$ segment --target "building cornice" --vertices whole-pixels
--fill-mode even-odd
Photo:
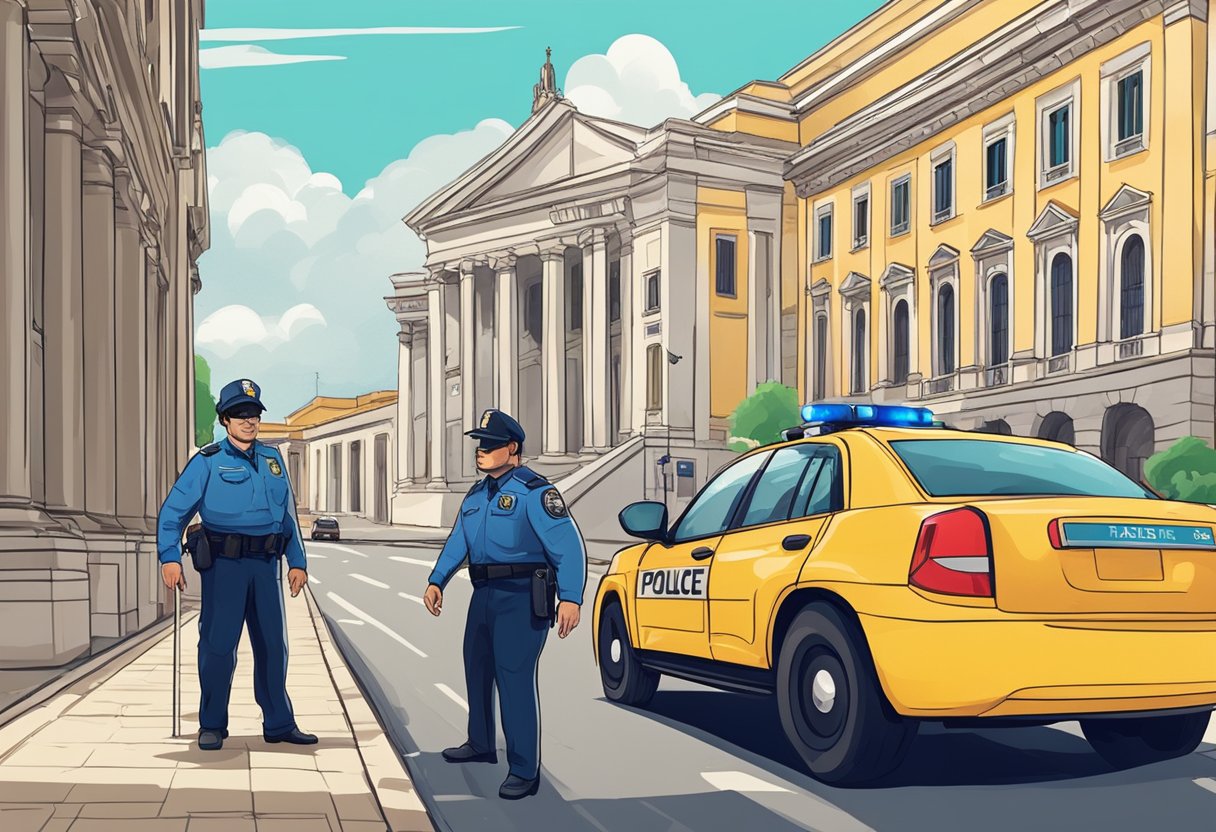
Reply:
[[[791,103],[776,101],[746,94],[736,94],[722,99],[696,115],[691,119],[695,123],[708,126],[712,122],[731,113],[741,113],[792,122],[795,121],[795,109]]]

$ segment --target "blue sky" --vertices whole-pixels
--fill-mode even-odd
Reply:
[[[750,80],[775,78],[882,4],[876,0],[747,4],[686,0],[593,2],[416,2],[412,0],[208,0],[202,43],[202,92],[212,200],[213,249],[199,261],[204,290],[196,298],[197,350],[211,363],[216,390],[230,378],[253,375],[265,389],[270,418],[280,418],[311,398],[317,371],[322,394],[348,395],[395,386],[396,325],[381,299],[389,290],[388,274],[419,267],[425,249],[399,221],[416,203],[494,148],[527,118],[544,48],[551,45],[558,83],[582,109],[609,107],[599,114],[651,124],[668,115],[686,117]],[[503,30],[438,34],[325,34],[384,27]],[[640,71],[644,86],[669,87],[650,102],[636,93]],[[606,73],[620,82],[597,90]]]

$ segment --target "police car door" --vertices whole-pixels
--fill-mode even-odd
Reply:
[[[707,622],[708,609],[709,562],[738,509],[751,482],[771,453],[766,451],[752,454],[734,463],[720,473],[697,495],[673,528],[668,541],[651,545],[641,559],[634,589],[639,631],[639,644],[642,649],[668,652],[690,657],[710,658]]]
[[[775,451],[748,494],[731,529],[720,542],[711,563],[709,586],[709,618],[712,659],[763,668],[768,666],[768,630],[781,592],[797,582],[804,563],[832,514],[843,507],[842,446],[834,440],[826,439],[783,447]]]

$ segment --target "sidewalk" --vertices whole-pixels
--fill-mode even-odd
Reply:
[[[221,751],[201,752],[197,747],[197,611],[182,611],[182,737],[171,737],[172,632],[79,680],[52,699],[0,728],[0,829],[4,832],[103,832],[201,832],[315,832],[428,831],[434,828],[400,761],[333,644],[308,589],[299,598],[286,598],[290,656],[288,689],[301,728],[320,737],[316,746],[269,745],[262,740],[260,711],[252,696],[252,660],[247,633],[242,639],[230,706],[230,735]]]

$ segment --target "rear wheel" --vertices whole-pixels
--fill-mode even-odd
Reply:
[[[644,706],[649,703],[657,689],[661,674],[643,666],[632,649],[622,608],[619,602],[612,601],[605,604],[601,614],[597,648],[603,689],[607,698],[611,701],[633,706]]]
[[[1079,721],[1086,739],[1100,756],[1117,769],[1129,768],[1184,756],[1196,750],[1208,728],[1211,712],[1138,718],[1086,719]]]
[[[891,707],[880,688],[864,638],[858,626],[828,604],[812,604],[796,616],[783,642],[777,665],[777,690],[778,706],[785,733],[813,775],[823,782],[844,785],[864,782],[882,777],[898,766],[915,736],[918,723],[901,718]]]

